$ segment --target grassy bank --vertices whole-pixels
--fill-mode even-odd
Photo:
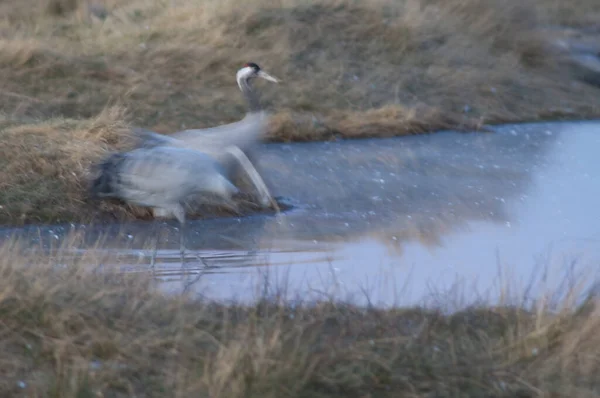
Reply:
[[[593,299],[576,309],[566,305],[554,312],[542,301],[525,309],[507,306],[469,308],[448,316],[434,309],[410,308],[391,310],[366,310],[331,301],[312,306],[301,304],[293,306],[265,302],[252,306],[216,304],[185,297],[160,295],[147,277],[118,275],[105,269],[103,274],[90,271],[103,260],[88,254],[78,260],[19,255],[14,246],[0,247],[0,327],[2,352],[0,392],[2,396],[81,397],[283,397],[550,397],[594,397],[600,386],[598,375],[599,342],[597,301]],[[63,268],[51,270],[52,263],[63,263]]]
[[[251,60],[284,81],[280,86],[258,82],[264,105],[274,112],[268,138],[281,141],[414,134],[445,128],[476,128],[483,123],[600,116],[598,89],[578,81],[548,45],[546,27],[559,25],[579,28],[591,25],[600,18],[600,6],[594,0],[578,0],[564,6],[553,0],[506,1],[500,0],[460,0],[451,2],[434,0],[373,0],[358,2],[347,0],[251,0],[242,7],[232,0],[216,1],[105,0],[108,17],[101,22],[85,19],[85,2],[74,0],[13,0],[0,3],[0,146],[1,166],[12,165],[0,175],[0,218],[11,223],[84,219],[90,210],[83,205],[82,187],[85,183],[87,165],[124,141],[132,124],[167,133],[183,128],[212,126],[241,118],[246,109],[234,79],[236,69]],[[22,201],[25,205],[6,210],[15,201]],[[132,213],[119,207],[116,211],[131,217]]]

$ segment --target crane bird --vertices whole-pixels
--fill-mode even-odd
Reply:
[[[264,182],[248,157],[247,152],[267,131],[268,113],[262,108],[257,94],[250,84],[253,79],[258,77],[279,84],[279,80],[263,70],[255,62],[249,62],[236,72],[236,79],[239,87],[248,105],[248,111],[244,118],[236,122],[204,129],[190,129],[181,131],[168,135],[160,134],[146,130],[138,129],[135,133],[141,142],[141,147],[170,146],[196,149],[214,157],[225,167],[228,177],[232,168],[236,164],[241,165],[258,193],[260,205],[266,206],[270,203],[276,206]]]
[[[166,217],[173,216],[180,222],[180,251],[183,266],[185,246],[184,242],[185,210],[182,204],[186,198],[194,194],[215,195],[228,201],[240,191],[225,175],[222,165],[209,155],[193,149],[164,146],[158,146],[151,148],[138,148],[128,152],[119,152],[109,155],[97,166],[98,174],[91,184],[90,195],[92,199],[115,198],[129,203],[152,208],[154,217]]]

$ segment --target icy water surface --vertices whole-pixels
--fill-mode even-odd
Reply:
[[[261,147],[258,165],[273,194],[287,199],[296,206],[278,217],[269,215],[190,221],[187,234],[186,276],[182,275],[178,244],[178,230],[175,223],[162,223],[155,268],[165,291],[179,292],[183,287],[210,298],[249,300],[261,292],[256,287],[269,281],[273,290],[286,284],[289,296],[315,297],[324,294],[375,304],[411,304],[438,299],[439,293],[455,288],[456,296],[468,301],[480,298],[497,298],[506,284],[532,296],[540,293],[526,288],[533,279],[548,288],[569,284],[580,272],[591,285],[600,266],[600,122],[578,122],[504,126],[495,133],[442,133],[386,139],[344,141],[325,143],[271,144]],[[123,270],[147,272],[151,251],[145,250],[154,231],[150,223],[134,223],[105,227],[75,227],[85,231],[87,241],[92,243],[100,232],[109,234],[101,249],[121,254],[121,261],[132,264]],[[16,232],[24,233],[38,246],[58,245],[70,228],[63,226],[30,227]],[[16,230],[3,230],[4,237]]]

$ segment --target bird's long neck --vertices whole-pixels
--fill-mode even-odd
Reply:
[[[243,78],[239,80],[239,85],[243,95],[248,105],[248,113],[257,113],[263,110],[261,106],[259,98],[257,94],[253,89],[250,84],[248,79],[243,79]]]

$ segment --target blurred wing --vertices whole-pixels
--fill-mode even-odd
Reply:
[[[187,147],[209,152],[218,152],[222,151],[229,146],[235,146],[239,147],[243,150],[258,140],[262,139],[266,133],[268,124],[268,117],[266,113],[262,112],[261,113],[249,114],[243,119],[237,122],[215,127],[204,129],[189,129],[174,133],[170,137],[184,142]]]
[[[225,153],[231,157],[233,161],[237,163],[240,167],[239,169],[243,174],[243,176],[251,183],[254,188],[254,193],[257,197],[259,202],[263,207],[267,207],[271,204],[277,205],[263,180],[263,179],[254,166],[243,152],[237,146],[232,146],[225,148]]]

